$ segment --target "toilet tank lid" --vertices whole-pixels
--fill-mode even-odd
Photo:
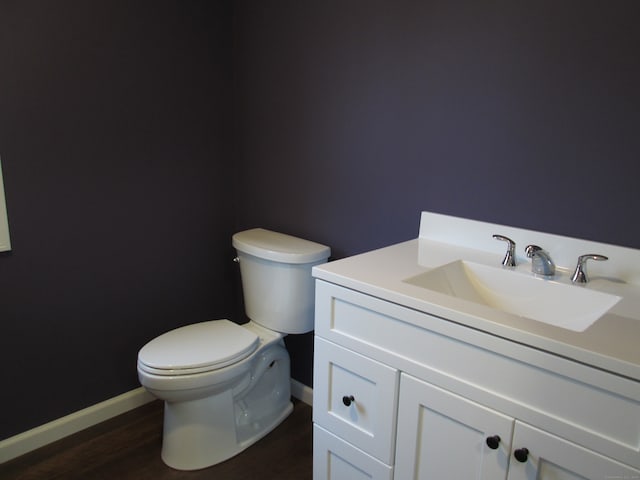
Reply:
[[[330,248],[324,245],[292,236],[260,228],[255,228],[233,234],[232,245],[237,251],[249,254],[263,259],[285,263],[296,264],[310,263],[327,259],[330,255]]]

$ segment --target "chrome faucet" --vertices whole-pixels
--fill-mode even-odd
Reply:
[[[492,238],[503,241],[508,242],[508,248],[502,263],[503,266],[513,267],[516,266],[515,257],[515,249],[516,245],[514,241],[507,237],[502,235],[494,234]]]
[[[587,254],[579,256],[577,265],[571,279],[575,283],[587,283],[589,280],[586,273],[586,261],[590,259],[600,261],[608,260],[607,256],[596,254]]]
[[[528,258],[531,258],[532,262],[532,271],[534,274],[546,276],[553,276],[555,273],[555,265],[548,253],[540,247],[535,245],[529,245],[525,248],[525,252]]]

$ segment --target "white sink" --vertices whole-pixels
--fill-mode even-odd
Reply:
[[[458,260],[403,281],[427,289],[505,312],[578,332],[584,331],[618,302],[621,297],[537,277],[530,275],[501,268],[488,266],[471,262]]]

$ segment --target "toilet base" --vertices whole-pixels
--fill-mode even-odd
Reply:
[[[195,470],[205,468],[222,462],[240,453],[269,433],[290,415],[293,409],[292,403],[288,402],[280,412],[274,412],[271,418],[265,420],[260,429],[240,442],[235,441],[235,426],[232,417],[224,415],[220,416],[210,416],[211,408],[216,409],[216,403],[226,402],[230,399],[208,399],[197,401],[204,404],[199,406],[189,405],[187,411],[183,408],[184,404],[165,405],[164,433],[161,457],[165,464],[172,468],[179,470]],[[203,425],[198,416],[197,421],[188,421],[184,413],[188,417],[195,415],[209,416],[215,420]],[[227,396],[230,392],[225,392],[218,396]]]
[[[167,465],[178,470],[193,470],[205,468],[217,464],[238,454],[269,433],[285,419],[294,410],[290,398],[290,382],[289,357],[282,343],[278,342],[258,354],[251,374],[234,387],[226,389],[205,397],[187,401],[173,402],[165,401],[162,458]]]

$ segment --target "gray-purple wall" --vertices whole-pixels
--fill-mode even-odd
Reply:
[[[235,109],[239,123],[239,201],[237,214],[241,227],[259,224],[329,244],[337,258],[417,237],[420,210],[426,210],[640,248],[640,53],[640,1],[547,0],[538,2],[422,0],[300,1],[258,2],[238,1],[238,92]],[[309,335],[287,339],[295,373],[306,383],[311,383],[312,339]]]
[[[0,147],[13,251],[0,257],[0,363],[3,367],[0,406],[0,438],[7,437],[137,387],[136,352],[146,342],[163,331],[188,323],[234,315],[233,254],[229,239],[233,231],[232,185],[235,163],[231,155],[232,13],[228,2],[110,0],[0,1]]]
[[[260,223],[292,231],[330,244],[339,257],[416,236],[420,211],[429,210],[640,248],[638,175],[640,156],[640,1],[547,0],[534,2],[429,0],[293,1],[261,2],[239,1],[237,29],[240,94],[236,100],[239,128],[240,198],[238,214],[242,226]]]
[[[16,393],[1,399],[0,439],[137,387],[135,357],[139,346],[160,332],[186,323],[228,316],[241,319],[230,237],[235,229],[263,226],[328,244],[336,258],[416,237],[422,209],[640,248],[638,177],[640,108],[640,4],[635,0],[514,2],[373,0],[103,1],[0,2],[0,147],[14,251],[0,257],[0,362],[11,367],[3,378]],[[288,336],[294,378],[311,385],[312,335]]]

